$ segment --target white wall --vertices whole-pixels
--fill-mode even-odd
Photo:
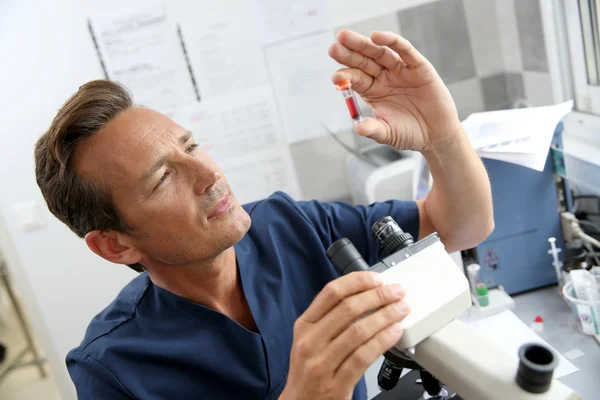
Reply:
[[[1,87],[0,104],[0,207],[8,235],[0,243],[14,278],[16,288],[22,297],[32,324],[43,344],[49,361],[65,399],[75,399],[75,393],[64,365],[65,354],[80,342],[90,319],[111,301],[121,288],[133,275],[128,269],[111,265],[94,256],[78,238],[46,211],[41,195],[35,183],[32,150],[36,139],[48,126],[59,106],[84,82],[103,77],[87,28],[81,1],[15,1],[2,5],[0,12],[0,52],[2,59],[0,66]],[[42,230],[30,233],[20,232],[11,208],[12,204],[27,200],[37,200],[44,211],[47,226]]]
[[[128,7],[136,3],[111,0],[78,1],[73,0],[38,1],[26,0],[2,0],[0,7],[0,247],[6,259],[33,326],[44,345],[47,356],[65,399],[75,399],[75,393],[64,365],[64,357],[69,350],[79,344],[90,319],[110,302],[118,292],[134,275],[128,268],[110,264],[93,255],[81,241],[47,211],[34,179],[33,148],[36,139],[45,131],[58,108],[83,82],[104,77],[87,28],[86,18],[94,13],[114,10],[126,3]],[[360,1],[329,0],[327,4],[335,26],[379,15],[393,10],[431,1],[427,0],[382,0]],[[193,22],[194,16],[214,12],[214,6],[225,10],[240,0],[217,1],[169,0],[165,2],[170,16],[177,20]],[[17,203],[32,200],[37,201],[47,225],[41,230],[27,233],[21,231],[12,207]],[[328,193],[321,193],[324,199]]]

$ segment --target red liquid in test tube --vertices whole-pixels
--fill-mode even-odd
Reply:
[[[346,104],[349,111],[352,119],[355,120],[359,118],[361,118],[359,109],[356,103],[356,99],[352,96],[345,99]]]
[[[336,87],[337,90],[342,92],[348,109],[351,117],[354,123],[357,124],[363,121],[363,118],[359,108],[353,91],[351,87],[351,83],[348,79],[337,84]]]

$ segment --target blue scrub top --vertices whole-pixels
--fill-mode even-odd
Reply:
[[[418,210],[414,202],[389,201],[368,206],[353,206],[345,203],[297,202],[279,191],[267,199],[243,206],[252,218],[251,228],[242,240],[234,246],[243,289],[260,334],[249,331],[223,314],[178,296],[153,284],[145,272],[130,282],[107,308],[93,319],[80,346],[72,350],[67,357],[67,366],[80,400],[99,399],[185,400],[191,399],[276,399],[284,388],[288,372],[294,322],[307,308],[319,291],[338,275],[324,253],[333,241],[348,236],[370,265],[379,261],[381,253],[376,241],[369,233],[370,225],[386,215],[393,216],[402,228],[417,238],[419,226]],[[366,384],[363,378],[355,389],[353,399],[366,399]]]

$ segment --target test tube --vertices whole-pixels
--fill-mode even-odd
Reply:
[[[357,124],[363,121],[363,117],[357,103],[352,86],[350,80],[345,80],[335,85],[336,89],[342,92],[344,98],[351,117],[354,123]]]
[[[468,280],[470,285],[471,291],[476,294],[476,287],[478,283],[481,283],[480,271],[481,269],[480,265],[474,263],[472,264],[471,264],[466,267]]]

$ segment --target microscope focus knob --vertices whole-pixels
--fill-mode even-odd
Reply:
[[[409,245],[415,242],[411,234],[405,232],[397,236],[391,241],[387,244],[383,251],[382,256],[384,258]]]

